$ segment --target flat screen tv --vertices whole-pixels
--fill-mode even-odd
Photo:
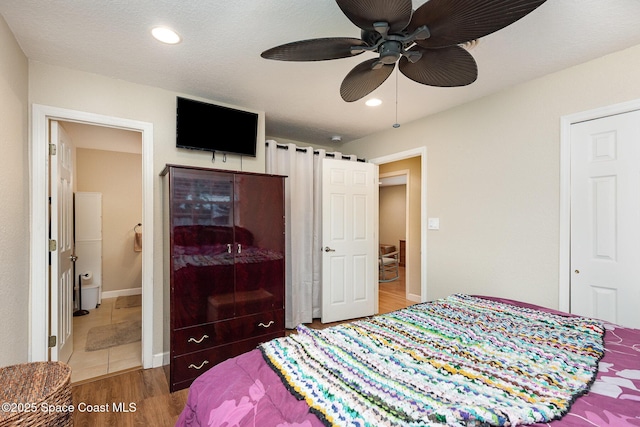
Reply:
[[[177,113],[176,146],[182,148],[242,155],[256,157],[256,150],[258,119],[258,114],[194,100],[181,97],[177,97]]]

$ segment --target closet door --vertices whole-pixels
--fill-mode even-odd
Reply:
[[[640,261],[640,175],[638,166],[640,162],[640,110],[577,123],[571,125],[571,188],[570,307],[571,313],[592,317],[633,328],[640,328],[640,317],[637,312],[640,293],[638,266]]]
[[[233,217],[233,174],[202,170],[175,168],[171,176],[171,201],[170,216],[172,246],[171,263],[171,283],[173,296],[171,304],[173,328],[181,328],[224,319],[232,318],[234,314]]]
[[[284,306],[284,255],[285,251],[284,228],[284,182],[282,177],[245,174],[235,174],[234,211],[235,218],[234,235],[235,245],[234,249],[235,265],[236,316],[240,316],[274,310],[282,310]]]

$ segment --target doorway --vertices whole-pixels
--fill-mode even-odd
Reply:
[[[49,216],[48,201],[50,196],[48,187],[49,163],[49,124],[51,120],[88,124],[132,131],[141,133],[142,143],[142,221],[147,232],[142,235],[142,246],[148,249],[142,253],[142,365],[144,369],[162,365],[162,357],[154,359],[153,350],[153,194],[153,125],[149,123],[53,107],[34,104],[32,118],[31,161],[31,275],[31,322],[30,361],[43,361],[51,359],[50,344],[55,345],[57,330],[51,330],[50,318],[58,313],[52,313],[56,308],[55,301],[51,301],[49,269],[48,268],[49,256],[55,256],[55,251],[50,251],[48,232]]]
[[[72,369],[72,383],[141,366],[141,320],[142,248],[135,245],[136,230],[142,231],[142,193],[142,141],[140,132],[66,121],[60,123],[75,145],[74,188],[75,197],[76,289],[81,276],[83,284],[82,303],[73,319],[73,351],[68,362]],[[87,279],[85,272],[91,272],[92,278]]]
[[[389,165],[397,162],[397,169],[408,169],[402,162],[412,159],[419,164],[416,173],[412,172],[412,180],[418,184],[411,193],[409,204],[416,206],[415,210],[420,213],[411,215],[411,220],[407,223],[406,244],[406,260],[405,264],[406,290],[407,299],[416,302],[422,302],[427,301],[427,246],[426,219],[427,169],[427,152],[426,147],[418,147],[418,148],[373,159],[369,161],[380,166],[380,174],[384,176],[384,165]]]
[[[380,166],[379,185],[379,282],[380,312],[386,312],[405,307],[419,301],[409,300],[406,283],[406,247],[409,219],[409,194],[410,170],[404,169],[383,173],[388,168],[396,169],[393,163]],[[390,300],[392,296],[401,297],[401,306],[382,307],[383,296]]]

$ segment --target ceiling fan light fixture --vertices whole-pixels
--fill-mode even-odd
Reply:
[[[170,44],[177,44],[181,42],[181,37],[173,30],[167,27],[157,26],[159,27],[154,27],[151,31],[152,36],[157,40],[163,43]]]
[[[382,43],[379,49],[379,58],[381,63],[389,65],[391,64],[395,64],[402,55],[403,47],[401,43],[396,41],[387,41]]]

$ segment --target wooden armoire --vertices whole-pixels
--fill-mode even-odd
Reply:
[[[259,343],[284,335],[285,241],[284,196],[284,177],[279,176],[171,165],[167,165],[163,171],[165,192],[165,278],[169,279],[170,333],[170,351],[169,384],[172,392],[189,386],[194,379],[217,363],[255,348]]]

